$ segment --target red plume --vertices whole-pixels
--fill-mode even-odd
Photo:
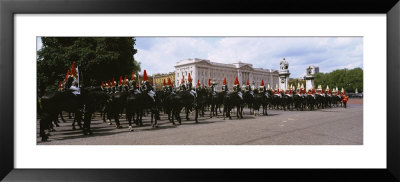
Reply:
[[[104,87],[104,81],[101,82],[101,87]]]
[[[65,77],[64,82],[66,82],[70,73],[70,71],[68,70]]]
[[[211,79],[208,80],[208,85],[211,86]]]
[[[127,74],[126,76],[125,74],[124,81],[123,80],[124,84],[128,84],[127,78]]]
[[[262,78],[261,85],[262,86],[264,86],[264,82]]]
[[[153,80],[151,80],[150,83],[151,86],[153,86]]]
[[[224,78],[223,85],[226,85],[226,78]]]
[[[61,89],[61,82],[58,83],[58,88]]]
[[[235,85],[239,85],[238,77],[236,75],[234,83]]]
[[[168,76],[168,85],[171,85],[171,80]]]
[[[199,79],[196,86],[196,87],[200,86],[200,84]]]
[[[163,79],[163,86],[166,86],[166,81],[167,80]]]
[[[109,88],[111,85],[111,81],[109,79],[108,84]]]
[[[112,86],[115,86],[115,81],[113,76],[112,81]]]
[[[181,85],[182,84],[184,84],[184,76],[182,75]]]
[[[246,85],[251,85],[249,83],[249,79],[247,79]]]
[[[189,72],[188,78],[188,82],[192,82],[192,79]]]
[[[76,77],[77,76],[76,69],[76,62],[74,61],[71,67],[71,72],[70,72],[72,76]]]
[[[144,81],[148,81],[148,78],[146,70],[144,70],[143,77],[142,81],[143,80]]]
[[[122,77],[121,75],[118,83],[118,85],[122,85]]]

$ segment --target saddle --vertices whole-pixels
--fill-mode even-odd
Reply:
[[[191,89],[189,93],[193,96],[195,97],[196,95],[196,91],[192,90]]]
[[[156,94],[153,90],[151,90],[147,93],[153,100],[154,102],[155,100],[155,98],[153,98],[157,95]]]
[[[242,92],[237,92],[238,96],[242,99],[243,99],[243,95]]]
[[[153,97],[157,94],[152,90],[151,90],[147,93],[150,97]]]
[[[142,92],[138,89],[135,89],[134,92],[134,94],[140,94]]]

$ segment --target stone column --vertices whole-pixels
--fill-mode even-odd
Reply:
[[[314,86],[314,77],[311,75],[305,77],[306,81],[306,89],[307,91],[313,88]]]
[[[289,81],[289,76],[290,74],[288,69],[289,65],[287,61],[286,61],[284,57],[283,59],[280,63],[279,80],[279,87],[280,89],[284,89],[284,90],[288,89],[289,85],[288,87]]]
[[[306,88],[307,92],[308,90],[313,88],[314,86],[314,79],[312,71],[312,67],[310,65],[306,70],[306,76],[304,77],[306,81]]]

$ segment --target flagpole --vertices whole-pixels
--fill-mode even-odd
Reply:
[[[153,84],[154,88],[155,92],[156,90],[156,83],[154,78],[155,78],[153,73],[153,82],[154,86]]]
[[[80,75],[79,72],[78,66],[79,67],[78,65],[76,68],[78,82],[78,88],[80,88],[80,82],[79,75]]]

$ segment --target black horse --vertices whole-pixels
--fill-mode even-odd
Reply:
[[[97,89],[91,87],[82,89],[80,95],[74,95],[71,91],[67,89],[61,92],[57,91],[58,92],[49,93],[45,95],[41,98],[41,103],[42,107],[40,115],[40,136],[44,142],[48,139],[48,133],[45,133],[45,130],[48,130],[51,123],[53,121],[57,118],[60,112],[65,111],[75,113],[75,118],[79,124],[83,118],[84,122],[82,129],[85,135],[92,134],[90,126],[92,115],[98,108],[97,106],[106,101],[107,97],[101,90]]]
[[[300,90],[299,90],[297,91],[293,94],[294,107],[296,110],[300,110],[303,111],[304,109],[305,104],[304,100],[305,100],[303,93],[302,94]]]
[[[212,116],[218,116],[218,109],[219,111],[222,104],[223,104],[223,100],[225,96],[228,92],[227,86],[225,85],[222,86],[222,91],[220,92],[216,92],[215,89],[215,85],[213,84],[210,88],[209,96],[210,100],[210,107],[211,105],[210,114],[210,118],[212,118]]]
[[[112,119],[114,119],[116,123],[116,128],[122,128],[122,127],[119,121],[120,114],[122,114],[124,109],[126,108],[126,99],[128,95],[128,91],[126,87],[118,86],[118,88],[114,87],[113,86],[113,90],[110,94],[110,99],[107,105],[107,111],[106,109],[107,116],[110,121],[110,126],[112,123]]]
[[[159,114],[159,113],[156,101],[157,97],[152,86],[151,86],[149,82],[145,82],[141,87],[141,91],[138,95],[138,100],[139,110],[140,110],[137,114],[137,121],[140,126],[144,125],[143,124],[143,120],[142,120],[144,113],[150,110],[151,116],[151,123],[152,127],[158,127],[158,125],[157,120],[160,119]],[[154,119],[154,124],[153,122]]]
[[[272,104],[271,104],[273,109],[279,109],[283,107],[280,107],[282,103],[282,93],[278,92],[275,92],[272,96]]]
[[[281,104],[284,110],[286,111],[286,109],[289,110],[293,110],[293,106],[292,108],[294,97],[293,99],[293,95],[290,93],[285,93],[287,94],[282,94]]]
[[[62,111],[73,112],[75,113],[75,118],[78,122],[78,123],[81,128],[82,111],[83,105],[81,99],[75,96],[71,91],[67,90],[61,92],[57,91],[57,92],[48,93],[41,97],[41,105],[42,107],[40,115],[40,136],[42,137],[42,141],[46,141],[48,137],[44,132],[47,130],[51,130],[52,126],[52,122],[56,121],[58,118],[58,116]]]
[[[109,95],[108,95],[102,91],[99,87],[86,87],[88,88],[84,88],[82,93],[83,95],[82,99],[84,104],[84,110],[83,114],[84,114],[83,120],[84,118],[83,133],[86,134],[92,134],[91,127],[91,121],[93,114],[97,111],[101,111],[103,107],[103,106],[109,99]]]
[[[208,90],[204,88],[199,87],[197,88],[196,89],[196,98],[195,104],[196,102],[195,108],[196,106],[199,113],[200,111],[200,116],[204,117],[205,113],[205,109],[209,104],[209,97]]]
[[[311,94],[308,94],[305,96],[306,100],[306,105],[309,110],[314,110],[315,108],[316,100],[315,95]]]
[[[254,101],[253,108],[254,110],[254,115],[259,114],[259,110],[262,105],[263,109],[263,115],[268,115],[267,110],[267,105],[269,102],[271,96],[269,94],[265,89],[265,87],[261,87],[258,92],[257,91],[254,97],[255,98]],[[258,113],[255,112],[257,110]]]
[[[131,89],[130,87],[126,100],[127,98],[126,113],[126,117],[128,121],[129,125],[129,130],[132,131],[133,131],[132,125],[132,121],[133,119],[136,125],[140,125],[138,121],[139,117],[139,116],[142,111],[140,104],[141,100],[141,89],[136,86],[136,82],[134,80]],[[135,116],[136,114],[136,118],[135,120]]]
[[[175,117],[178,121],[180,125],[181,124],[181,120],[180,113],[183,108],[185,108],[186,120],[190,120],[189,116],[189,112],[193,109],[195,109],[196,114],[195,118],[195,122],[198,123],[198,109],[196,105],[196,94],[197,94],[193,89],[192,91],[191,86],[190,83],[187,90],[185,86],[181,86],[181,90],[173,94],[170,94],[166,99],[169,104],[170,102],[171,114],[171,122],[175,125],[174,119]]]
[[[241,92],[239,87],[237,86],[235,86],[233,92],[229,93],[226,94],[223,100],[224,110],[223,108],[224,119],[225,121],[225,117],[229,117],[227,118],[232,119],[230,114],[231,110],[235,107],[237,108],[237,114],[236,112],[237,118],[243,118],[243,112],[244,104],[242,92]]]
[[[253,89],[252,91],[250,85],[246,85],[246,87],[244,91],[243,90],[243,95],[244,105],[245,103],[248,107],[250,111],[249,111],[251,115],[251,111],[253,107],[254,109],[253,105],[255,101],[255,95]]]

